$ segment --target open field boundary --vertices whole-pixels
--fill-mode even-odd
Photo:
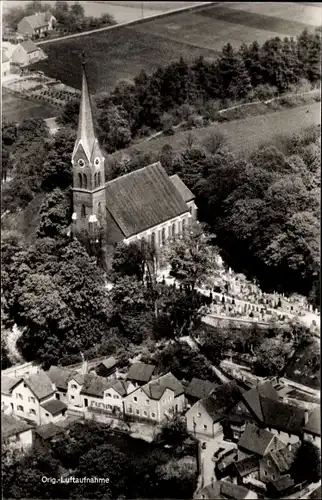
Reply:
[[[176,9],[171,10],[160,13],[149,15],[143,18],[114,25],[78,33],[43,41],[37,42],[37,45],[40,46],[69,39],[78,38],[84,36],[90,35],[96,33],[118,29],[123,27],[132,26],[144,23],[146,21],[150,21],[156,19],[168,17],[172,15],[177,14],[181,12],[192,12],[207,8],[208,7],[210,8],[217,4],[222,2],[211,2],[203,2],[197,5],[183,7]]]

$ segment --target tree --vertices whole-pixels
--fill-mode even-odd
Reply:
[[[54,238],[61,237],[67,233],[67,230],[71,223],[72,207],[72,195],[71,191],[65,193],[59,189],[55,189],[45,200],[40,210],[40,222],[37,234],[38,237],[45,237]]]
[[[285,343],[281,339],[277,338],[270,339],[266,339],[255,351],[256,358],[255,367],[256,372],[265,376],[274,376],[282,374],[285,367],[286,361],[290,353],[290,345]]]
[[[120,106],[109,105],[109,107],[101,110],[98,116],[98,124],[100,128],[100,137],[104,146],[109,154],[119,149],[125,148],[130,144],[131,138],[131,130],[127,112]]]
[[[211,155],[215,155],[221,148],[227,144],[227,136],[220,130],[218,126],[215,128],[211,129],[211,130],[205,138],[203,142],[203,146]]]
[[[242,57],[236,52],[235,52],[230,43],[229,43],[222,48],[222,52],[216,64],[216,68],[221,80],[221,96],[231,98],[235,100],[245,97],[251,89],[251,82]]]
[[[58,117],[58,123],[62,125],[69,125],[73,127],[74,128],[76,128],[78,124],[79,114],[80,98],[78,97],[69,101],[65,104],[62,112]]]
[[[72,130],[66,128],[59,131],[55,136],[54,142],[43,165],[43,178],[41,187],[46,191],[51,191],[56,188],[64,189],[72,187],[72,174],[71,157],[73,150],[76,137]]]
[[[296,454],[295,459],[291,467],[290,473],[296,482],[308,481],[310,483],[319,481],[321,478],[321,457],[320,450],[312,443],[308,441],[302,441],[302,442]]]
[[[196,285],[201,284],[206,277],[216,270],[215,257],[215,253],[212,247],[208,244],[210,237],[203,232],[203,228],[199,225],[191,225],[179,240],[178,238],[165,247],[162,259],[169,263],[171,267],[170,275],[174,277],[181,283],[194,289]]]
[[[171,145],[169,144],[165,144],[162,148],[160,152],[160,160],[162,167],[167,171],[168,175],[172,175],[172,171],[174,156],[173,149]]]

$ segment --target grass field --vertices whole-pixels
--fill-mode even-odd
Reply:
[[[45,51],[49,56],[47,60],[37,64],[37,68],[44,71],[49,76],[58,78],[64,83],[79,88],[80,82],[81,52],[85,49],[88,61],[88,71],[91,92],[109,91],[120,80],[130,80],[143,69],[150,73],[159,66],[165,65],[181,56],[190,61],[201,55],[214,59],[223,45],[228,42],[237,47],[243,42],[248,43],[256,40],[261,43],[273,36],[296,36],[306,27],[312,30],[312,19],[319,19],[317,14],[322,12],[318,7],[292,4],[274,4],[266,2],[254,8],[252,3],[217,4],[194,12],[185,12],[128,27],[124,27],[73,39],[56,41],[46,44]]]
[[[257,146],[278,134],[289,134],[298,133],[304,128],[321,123],[320,103],[312,104],[270,113],[260,116],[254,116],[247,118],[201,128],[192,131],[197,143],[202,141],[212,129],[219,127],[227,136],[229,148],[237,153],[246,155],[252,152]],[[137,144],[124,151],[114,153],[114,158],[119,158],[124,152],[128,152],[135,149],[145,152],[159,152],[165,144],[170,144],[176,153],[186,148],[186,139],[190,132],[188,131],[181,131],[172,136],[161,136],[150,141]]]
[[[29,118],[47,118],[52,117],[57,115],[57,109],[51,106],[36,102],[23,99],[11,94],[3,88],[2,91],[2,122],[11,121],[19,122],[24,119]]]

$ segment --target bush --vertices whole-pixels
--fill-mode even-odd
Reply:
[[[258,98],[256,99],[261,100],[265,101],[268,100],[277,96],[278,94],[277,88],[269,85],[267,84],[262,84],[255,88],[254,90],[254,95]]]

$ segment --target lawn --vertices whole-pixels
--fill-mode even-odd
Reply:
[[[88,61],[88,70],[91,93],[111,90],[120,80],[131,80],[143,69],[150,73],[158,67],[183,57],[189,62],[201,55],[214,60],[223,45],[228,42],[237,47],[243,42],[250,43],[255,40],[261,43],[273,36],[297,36],[305,27],[312,28],[311,18],[314,7],[294,5],[293,17],[290,13],[290,6],[286,4],[279,5],[278,10],[279,14],[270,15],[273,4],[267,2],[253,13],[251,3],[239,4],[229,4],[229,6],[213,5],[191,12],[184,12],[126,27],[121,27],[99,33],[94,33],[84,37],[50,42],[43,47],[49,58],[45,61],[40,62],[35,66],[49,76],[59,78],[63,83],[80,88],[81,53],[85,49]],[[310,16],[304,15],[307,10],[311,12]],[[308,19],[307,25],[301,19]],[[122,2],[125,9],[127,2]]]
[[[321,378],[320,369],[315,372],[310,369],[308,365],[307,360],[311,357],[312,353],[320,352],[320,346],[318,342],[315,342],[311,345],[301,350],[296,353],[292,361],[286,370],[286,377],[298,383],[306,385],[314,389],[320,389]]]
[[[29,118],[49,118],[57,115],[57,109],[49,105],[32,101],[26,100],[16,96],[10,93],[4,88],[2,90],[2,118],[3,122],[10,121],[20,122],[24,119]]]
[[[216,125],[212,125],[198,129],[194,129],[192,133],[195,138],[197,143],[202,141],[205,136],[213,129],[218,127],[227,135],[229,148],[238,153],[251,153],[260,144],[267,141],[274,136],[280,134],[289,134],[298,133],[303,129],[313,125],[317,125],[321,123],[320,112],[320,102],[308,105],[287,109],[258,116],[254,116],[243,119],[226,122]],[[189,131],[181,131],[172,136],[160,136],[147,142],[143,142],[135,145],[122,152],[117,152],[112,155],[117,158],[125,152],[135,149],[145,152],[159,152],[165,144],[171,144],[173,150],[177,152],[186,148],[186,141]]]

